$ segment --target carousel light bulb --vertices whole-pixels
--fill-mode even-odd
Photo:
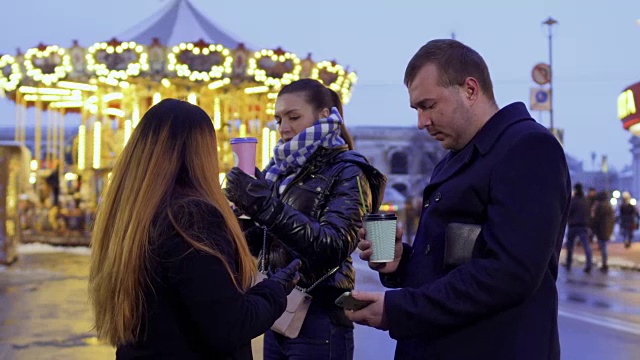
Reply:
[[[217,96],[214,100],[214,112],[213,121],[214,129],[216,130],[220,130],[221,126],[221,109],[220,100]]]
[[[261,150],[262,158],[262,164],[261,168],[266,168],[269,162],[270,158],[270,130],[269,128],[265,126],[262,130],[262,152]]]
[[[85,168],[85,157],[86,135],[86,126],[84,125],[80,125],[78,129],[78,163],[77,165],[79,170],[84,170]]]
[[[31,172],[32,171],[36,171],[38,168],[38,161],[36,160],[31,160],[30,165]]]
[[[132,125],[134,129],[140,121],[140,111],[138,105],[134,105],[132,113]]]
[[[157,92],[153,94],[152,102],[154,106],[155,105],[161,101],[162,99],[161,93]]]
[[[93,169],[99,169],[101,164],[100,165],[101,157],[101,130],[102,124],[99,119],[94,123],[93,146]]]
[[[132,121],[128,119],[124,121],[124,142],[123,146],[127,144],[127,143],[130,138],[132,131]]]
[[[192,104],[195,105],[197,105],[197,95],[194,93],[190,93],[187,98],[187,101]]]
[[[64,178],[66,181],[70,181],[77,180],[79,175],[74,173],[68,172],[64,174]]]

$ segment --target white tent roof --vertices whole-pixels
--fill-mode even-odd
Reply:
[[[161,44],[168,46],[173,46],[183,42],[195,42],[201,39],[210,44],[220,44],[231,49],[236,48],[240,42],[224,32],[209,20],[199,11],[193,6],[189,0],[172,0],[168,5],[144,21],[118,36],[117,39],[123,41],[134,41],[137,43],[147,45],[152,44],[154,38],[158,38]]]

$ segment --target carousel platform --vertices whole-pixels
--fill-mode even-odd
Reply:
[[[54,232],[23,232],[21,240],[22,243],[42,243],[54,245],[75,246],[89,246],[91,237],[89,233],[77,231],[72,231],[62,234]]]

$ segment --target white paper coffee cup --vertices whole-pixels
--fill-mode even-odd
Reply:
[[[397,216],[392,213],[388,213],[384,214],[366,214],[363,220],[366,232],[366,239],[372,243],[372,254],[369,260],[371,262],[390,262],[394,260],[395,252],[395,244],[397,221]]]

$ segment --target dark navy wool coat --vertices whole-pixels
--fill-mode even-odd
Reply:
[[[451,152],[436,166],[430,184],[424,189],[422,214],[413,246],[405,246],[400,266],[396,274],[380,275],[384,285],[401,289],[388,291],[385,296],[385,313],[390,329],[390,336],[397,340],[396,359],[454,359],[555,360],[560,358],[557,318],[558,306],[556,283],[559,255],[564,235],[571,192],[567,163],[562,146],[550,132],[531,118],[524,104],[514,103],[503,108],[488,121],[465,148],[458,152]],[[445,248],[460,240],[451,234],[447,237],[449,223],[476,224],[481,232],[466,242],[470,254],[465,261],[452,264],[445,257]]]

